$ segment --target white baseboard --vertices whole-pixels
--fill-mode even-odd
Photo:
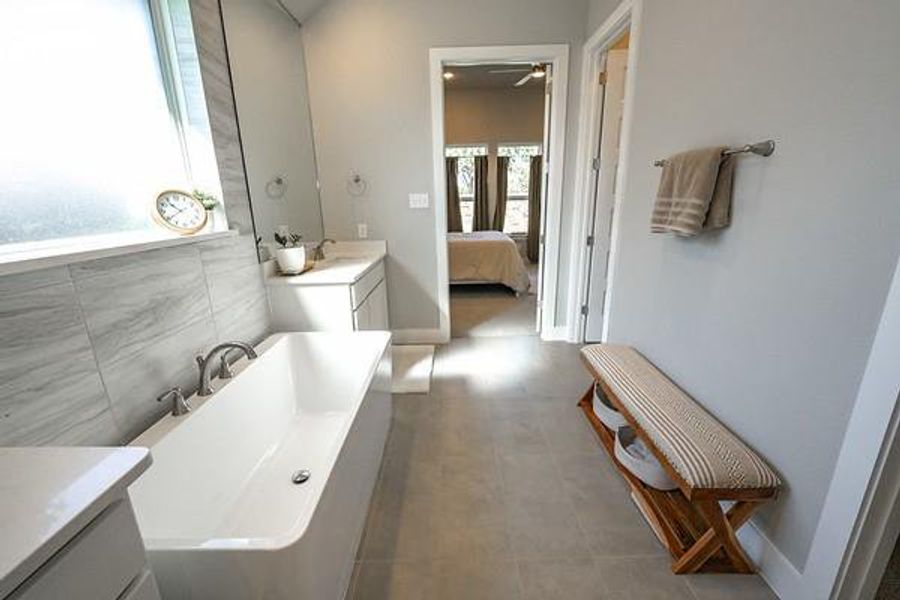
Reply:
[[[758,528],[751,520],[736,533],[738,537],[748,555],[758,567],[760,575],[779,598],[783,600],[796,600],[804,597],[803,592],[803,576],[794,566]]]
[[[545,327],[541,332],[541,339],[545,341],[569,341],[569,330],[567,326],[557,326],[553,327]]]
[[[412,344],[441,344],[447,341],[443,337],[439,328],[434,328],[430,329],[397,329],[393,330],[392,343],[397,345]]]

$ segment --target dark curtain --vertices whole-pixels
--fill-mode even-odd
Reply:
[[[505,156],[497,156],[496,203],[493,221],[493,229],[499,231],[503,231],[505,222],[508,190],[507,192],[508,166],[509,158]]]
[[[458,187],[458,158],[454,157],[448,157],[445,159],[446,169],[446,186],[447,208],[447,228],[448,232],[462,232],[462,220],[460,208],[460,203]]]
[[[526,253],[529,260],[533,263],[538,262],[540,253],[541,211],[541,192],[543,179],[541,155],[531,156],[529,176],[528,205],[528,228]]]
[[[488,156],[476,156],[474,159],[474,198],[473,221],[473,231],[481,231],[490,229],[491,224],[489,210],[488,187]]]

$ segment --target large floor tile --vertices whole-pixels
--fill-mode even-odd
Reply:
[[[434,597],[438,600],[519,600],[521,595],[515,561],[509,560],[483,560],[468,558],[438,561],[435,565],[435,581],[436,593]]]
[[[710,574],[699,574],[684,577],[698,600],[778,600],[778,598],[758,575],[732,575]]]
[[[596,559],[595,563],[599,574],[603,579],[609,600],[696,600],[683,576],[671,574],[669,558],[640,558]]]
[[[591,559],[562,559],[560,560],[534,560],[518,561],[518,565],[522,586],[524,600],[601,600],[607,597],[603,578]]]
[[[508,510],[508,523],[511,547],[514,557],[521,559],[553,559],[573,557],[584,558],[589,556],[589,549],[571,505],[567,499],[555,500],[530,500],[520,503],[512,503]]]
[[[427,561],[389,562],[376,561],[358,563],[350,596],[354,600],[432,600],[435,596],[432,562]]]
[[[540,501],[560,501],[566,499],[561,479],[555,462],[551,454],[517,453],[512,454],[498,454],[498,463],[504,491],[507,501],[511,503],[524,504]]]

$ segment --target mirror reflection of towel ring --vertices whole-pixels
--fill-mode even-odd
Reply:
[[[278,174],[267,183],[265,189],[266,193],[270,198],[279,199],[283,198],[285,194],[287,186],[287,181],[285,177]]]
[[[362,176],[355,172],[348,178],[346,185],[347,191],[351,196],[358,197],[365,195],[368,188],[368,183]]]

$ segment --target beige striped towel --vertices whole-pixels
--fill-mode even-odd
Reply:
[[[683,236],[693,236],[703,230],[727,227],[730,223],[732,190],[733,186],[734,160],[732,156],[722,156],[725,147],[711,147],[677,154],[667,159],[663,167],[658,193],[651,220],[651,233],[671,232]]]

